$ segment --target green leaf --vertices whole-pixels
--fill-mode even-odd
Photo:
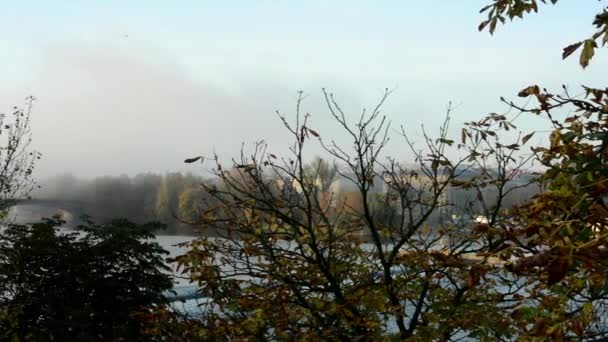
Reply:
[[[529,140],[535,133],[536,132],[533,132],[527,135],[522,138],[522,145],[526,144]]]
[[[587,316],[591,316],[593,313],[593,306],[591,302],[590,302],[583,304],[583,310],[582,308],[583,313]]]
[[[481,31],[488,25],[490,21],[488,20],[481,22],[478,27],[478,30]]]
[[[313,136],[318,137],[320,136],[316,131],[307,127],[306,126],[307,131],[313,135]]]
[[[438,139],[438,143],[439,142],[443,144],[446,144],[450,146],[454,143],[454,141],[449,139],[445,139],[441,138],[442,139]]]
[[[490,34],[493,34],[496,28],[497,23],[497,19],[495,18],[491,20],[490,25]]]
[[[493,4],[489,4],[491,5],[488,5],[484,7],[481,9],[480,9],[479,13],[482,13],[495,6]]]
[[[197,161],[201,159],[203,157],[201,156],[197,156],[199,157],[189,158],[184,160],[184,163],[192,163]]]

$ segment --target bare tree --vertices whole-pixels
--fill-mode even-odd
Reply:
[[[30,146],[32,140],[31,135],[31,115],[34,99],[32,96],[26,98],[24,108],[14,107],[11,114],[0,114],[0,216],[5,218],[9,209],[17,200],[27,197],[35,185],[32,175],[36,161],[41,158],[41,154],[31,149]]]

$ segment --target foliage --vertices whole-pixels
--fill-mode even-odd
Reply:
[[[178,263],[212,300],[201,322],[185,324],[206,336],[312,339],[319,336],[339,340],[388,338],[391,334],[414,340],[475,338],[481,340],[595,340],[608,337],[608,285],[606,281],[608,173],[608,91],[585,87],[585,98],[571,96],[565,87],[562,94],[553,94],[532,85],[519,92],[521,98],[533,97],[539,105],[528,109],[504,99],[518,113],[504,114],[492,113],[481,120],[467,123],[462,130],[460,142],[447,138],[449,115],[436,140],[423,133],[425,149],[419,149],[402,133],[415,156],[416,167],[404,167],[390,158],[381,162],[379,155],[387,140],[388,126],[377,108],[351,125],[331,94],[325,94],[331,115],[353,139],[352,151],[308,132],[309,116],[297,117],[295,126],[282,116],[286,129],[293,134],[292,156],[272,158],[267,145],[257,144],[249,159],[244,152],[234,168],[245,170],[234,178],[218,162],[215,169],[224,187],[204,187],[220,205],[222,216],[207,215],[200,222],[204,227],[223,222],[239,234],[218,239],[203,238],[189,244],[191,251],[177,259]],[[310,181],[310,170],[303,165],[304,147],[317,140],[329,155],[343,162],[349,172],[342,175],[354,183],[362,206],[332,206],[335,194],[327,201],[318,201],[319,185]],[[553,127],[547,147],[528,145],[536,132],[517,132],[513,121],[523,113],[545,116]],[[510,194],[527,187],[537,182],[539,191],[530,201],[508,209],[506,202]],[[445,199],[444,192],[461,188],[475,193],[474,206],[462,206]],[[522,183],[517,177],[535,161],[546,170]],[[558,120],[555,112],[563,110],[575,113]],[[438,211],[441,223],[433,225],[430,217]],[[450,148],[460,152],[461,158],[448,157]],[[374,192],[376,182],[382,182],[384,191]],[[452,221],[454,214],[465,219]]]
[[[492,35],[497,27],[498,22],[505,23],[506,19],[512,20],[517,17],[521,18],[525,15],[539,10],[539,3],[545,4],[550,3],[555,5],[559,0],[493,0],[493,2],[481,9],[481,13],[487,12],[487,20],[482,21],[479,26],[480,31],[487,28]],[[600,13],[596,14],[592,23],[595,27],[595,32],[589,37],[583,40],[570,44],[563,49],[562,57],[565,59],[578,50],[581,49],[579,60],[580,65],[584,68],[588,66],[589,62],[593,57],[595,53],[595,49],[599,46],[598,41],[604,46],[608,41],[608,7],[605,7]]]
[[[98,225],[89,222],[76,233],[60,231],[57,227],[63,223],[52,219],[29,225],[10,225],[0,233],[0,339],[44,341],[55,340],[132,340],[139,336],[139,322],[131,316],[140,311],[150,309],[156,304],[164,302],[162,292],[173,287],[163,257],[167,253],[155,242],[150,241],[153,237],[152,230],[160,228],[158,224],[138,225],[125,220],[116,220],[108,224]]]
[[[573,96],[565,86],[560,93],[551,93],[533,84],[519,92],[519,96],[535,100],[537,104],[529,109],[503,99],[510,107],[520,111],[546,117],[552,129],[548,138],[549,146],[532,148],[536,160],[547,169],[540,180],[546,190],[536,196],[533,200],[517,209],[511,221],[492,228],[499,232],[501,243],[494,253],[505,258],[517,257],[517,261],[507,265],[514,274],[523,275],[529,280],[529,292],[520,298],[522,303],[516,312],[522,330],[528,337],[556,339],[575,338],[584,340],[605,339],[608,335],[608,326],[605,317],[607,312],[606,254],[607,180],[606,149],[608,142],[608,93],[603,89],[583,86],[584,96]],[[566,58],[580,49],[580,64],[585,69],[593,57],[599,40],[603,46],[608,42],[608,8],[604,8],[594,19],[595,32],[591,37],[565,47],[562,56]],[[511,19],[538,10],[537,1],[507,0],[496,0],[481,10],[488,12],[488,19],[480,24],[480,31],[489,25],[490,33],[495,30],[497,20],[504,22],[505,16]]]
[[[606,321],[608,286],[606,282],[607,230],[608,168],[606,163],[608,140],[608,94],[606,90],[586,88],[586,96],[582,98],[572,97],[565,87],[562,94],[551,94],[534,85],[519,92],[521,97],[534,97],[539,105],[532,108],[521,108],[512,102],[507,102],[513,107],[525,112],[546,116],[554,129],[549,136],[549,147],[533,147],[534,156],[546,169],[540,180],[547,189],[517,209],[512,221],[503,223],[496,231],[500,233],[501,245],[494,252],[504,258],[517,257],[517,261],[507,265],[511,271],[532,280],[528,294],[520,298],[522,302],[538,302],[533,315],[525,318],[535,323],[523,331],[532,336],[550,336],[555,339],[571,338],[590,339],[608,337],[608,326]],[[556,113],[562,110],[573,113],[562,119],[555,119]]]
[[[141,328],[143,339],[147,341],[166,341],[181,342],[204,341],[211,341],[224,340],[224,336],[217,334],[215,335],[204,330],[199,329],[198,322],[195,318],[189,318],[178,314],[168,306],[161,306],[155,310],[146,312],[139,313],[136,317],[140,322],[143,328]]]

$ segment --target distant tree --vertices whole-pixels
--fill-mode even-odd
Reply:
[[[603,87],[583,86],[581,96],[565,86],[557,93],[535,85],[531,85],[519,91],[518,96],[531,102],[532,106],[521,105],[514,100],[503,100],[513,111],[544,117],[551,131],[547,138],[548,146],[531,146],[534,158],[545,170],[539,180],[540,190],[531,200],[515,209],[510,220],[488,225],[485,229],[497,231],[495,249],[491,250],[496,256],[517,260],[506,267],[516,275],[525,277],[527,290],[518,300],[513,317],[517,320],[523,339],[570,340],[606,340],[608,336],[608,283],[605,276],[608,271],[607,257],[608,215],[608,166],[606,162],[608,155],[608,90]],[[567,58],[579,49],[579,63],[584,69],[588,66],[598,46],[608,44],[608,7],[604,7],[593,19],[594,32],[590,37],[565,47],[561,57]],[[498,23],[538,11],[539,0],[495,0],[481,10],[488,13],[488,19],[482,22],[478,29],[488,28],[492,34]],[[529,141],[534,131],[523,137],[524,142]],[[541,3],[557,4],[557,0],[545,1]]]
[[[91,211],[87,213],[98,219],[107,221],[117,217],[128,217],[133,214],[134,204],[131,200],[131,183],[128,176],[124,175],[117,177],[107,176],[96,178],[92,181],[92,186],[88,195],[87,203],[94,204],[89,206]],[[141,208],[135,208],[136,213]]]
[[[157,194],[156,203],[156,214],[158,219],[164,222],[175,222],[175,218],[178,213],[179,207],[179,199],[182,192],[201,183],[203,180],[190,174],[183,175],[180,173],[168,173],[163,177]]]
[[[38,198],[64,200],[84,200],[85,193],[89,193],[88,189],[84,189],[84,182],[71,173],[64,173],[49,178],[39,182],[39,188],[32,192],[32,197]]]
[[[43,222],[30,225],[10,225],[0,232],[0,340],[19,341],[53,341],[134,340],[139,338],[139,322],[132,315],[151,309],[155,304],[165,303],[161,292],[172,288],[172,282],[162,256],[168,254],[153,240],[153,231],[161,227],[157,224],[138,225],[125,220],[117,220],[103,226],[90,223],[80,227],[79,233],[59,232],[58,228],[63,222],[48,220]]]
[[[338,199],[337,193],[332,190],[332,186],[339,176],[338,169],[334,162],[333,165],[317,155],[309,164],[305,165],[304,170],[308,182],[313,185],[313,190],[316,194],[313,197],[317,200],[328,204],[331,202],[335,203]],[[341,196],[342,201],[345,196]]]
[[[329,163],[322,158],[317,156],[305,167],[305,171],[312,179],[311,181],[318,186],[320,193],[326,193],[330,191],[331,186],[335,181],[338,175],[338,171],[337,166]]]
[[[199,187],[194,188],[189,188],[183,191],[179,196],[179,206],[177,215],[180,220],[193,224],[197,222],[198,218],[204,214],[204,210],[208,208],[205,204],[205,192]]]
[[[8,208],[13,205],[15,200],[28,196],[35,184],[32,177],[33,170],[36,162],[42,155],[30,148],[31,138],[31,124],[30,120],[34,100],[33,96],[26,99],[24,108],[14,107],[11,114],[0,114],[0,217],[5,218]]]
[[[204,180],[202,177],[190,174],[172,173],[162,175],[147,173],[130,177],[126,175],[97,177],[90,180],[79,179],[72,175],[60,175],[44,181],[41,189],[32,194],[36,197],[59,201],[68,201],[79,206],[84,213],[102,221],[107,221],[117,217],[124,217],[136,222],[141,223],[156,219],[171,224],[172,226],[179,225],[179,217],[184,208],[180,206],[180,198],[191,189],[199,187]]]
[[[131,196],[134,198],[133,202],[137,203],[139,216],[138,221],[143,222],[156,218],[155,209],[156,199],[162,179],[161,175],[148,173],[146,174],[137,174],[132,180],[132,192]],[[130,218],[135,218],[131,215],[129,215]]]
[[[157,193],[156,200],[155,209],[156,217],[161,221],[169,219],[171,216],[171,207],[172,203],[171,192],[170,187],[167,180],[165,175],[162,180]]]

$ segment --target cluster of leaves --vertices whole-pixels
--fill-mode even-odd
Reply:
[[[140,322],[132,316],[138,312],[151,309],[155,304],[164,303],[162,292],[172,288],[172,281],[162,257],[167,253],[156,242],[150,241],[153,237],[152,231],[161,227],[157,224],[138,225],[125,220],[116,220],[108,224],[97,225],[90,222],[80,228],[79,232],[59,231],[60,221],[47,220],[33,225],[10,225],[0,232],[0,339],[17,341],[82,340],[133,340],[140,336]]]
[[[487,19],[481,22],[478,28],[481,31],[487,28],[492,35],[495,32],[498,22],[505,23],[506,19],[512,20],[517,17],[522,18],[527,14],[539,11],[539,2],[545,4],[550,3],[555,5],[559,0],[493,0],[493,2],[481,9],[481,13],[487,12]],[[567,46],[563,49],[562,58],[566,58],[582,47],[579,59],[579,63],[583,68],[587,67],[590,61],[593,57],[599,41],[603,47],[608,41],[608,6],[595,16],[593,23],[596,29],[593,35],[588,38]]]
[[[505,258],[518,257],[517,261],[507,265],[510,271],[530,279],[531,286],[528,295],[521,298],[523,303],[532,301],[538,304],[532,308],[525,304],[526,319],[536,322],[524,330],[532,336],[548,336],[562,340],[565,336],[589,338],[606,335],[608,327],[604,323],[608,285],[604,276],[608,265],[605,261],[608,254],[608,209],[606,201],[608,197],[608,166],[606,162],[608,142],[608,92],[604,89],[584,88],[586,96],[582,98],[572,97],[565,87],[562,94],[552,94],[534,85],[519,92],[521,97],[533,96],[539,105],[532,108],[518,108],[522,111],[546,116],[553,127],[549,137],[549,146],[532,148],[536,158],[546,169],[540,180],[547,189],[515,211],[512,221],[502,225],[501,246],[496,249],[496,254]],[[562,119],[555,119],[556,112],[562,110],[573,113]],[[511,106],[518,107],[510,101]]]

